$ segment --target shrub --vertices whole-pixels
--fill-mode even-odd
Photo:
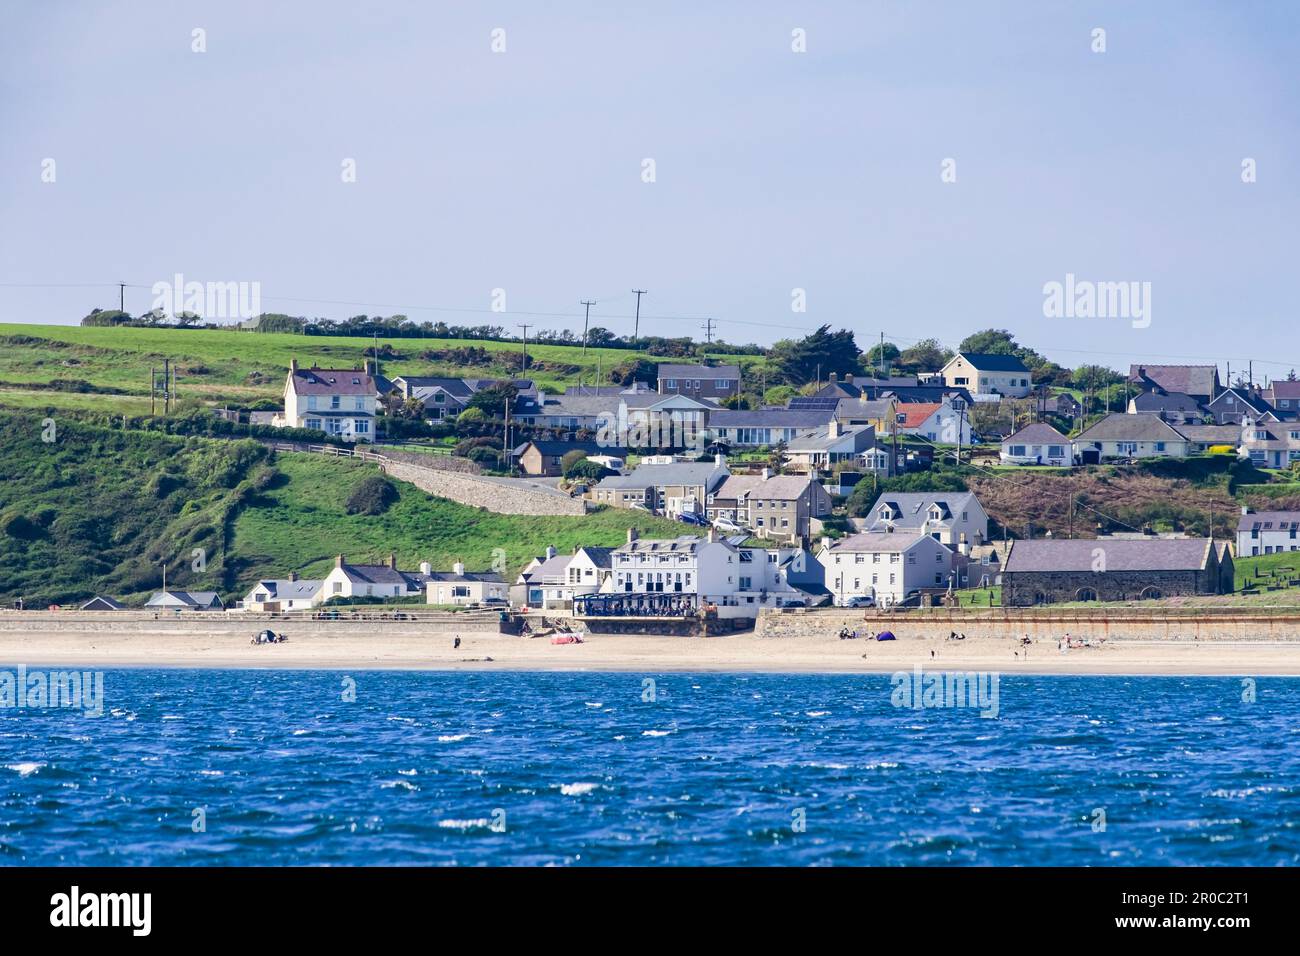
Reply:
[[[381,475],[371,475],[359,482],[347,499],[346,506],[347,513],[373,516],[383,514],[398,498],[398,491],[387,478]]]

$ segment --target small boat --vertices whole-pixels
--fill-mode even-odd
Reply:
[[[579,635],[572,633],[560,633],[551,637],[551,643],[554,645],[562,645],[583,643],[582,639]]]

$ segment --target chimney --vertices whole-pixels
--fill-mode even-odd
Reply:
[[[838,419],[833,418],[828,425],[828,437],[832,438],[836,438],[840,437],[840,425]]]
[[[970,544],[967,539],[967,536],[965,532],[961,532],[959,538],[958,547],[957,549],[960,554],[965,555],[969,555],[970,551]]]
[[[389,568],[395,570],[397,566],[396,557],[395,553],[390,553],[388,563]]]
[[[427,561],[420,562],[419,569],[421,574],[428,575],[432,573],[432,567],[431,563]]]
[[[465,575],[465,566],[462,560],[457,560],[453,565],[453,573],[457,575]]]
[[[296,571],[291,571],[289,574],[288,580],[295,583],[298,579],[298,575]]]
[[[557,553],[557,549],[553,546],[547,546],[545,554],[548,560],[555,557]]]
[[[627,544],[632,544],[636,542],[638,537],[638,533],[636,527],[629,527],[627,530]]]
[[[291,358],[290,365],[290,371],[295,373],[298,369],[298,363],[296,358]]]
[[[828,376],[828,383],[836,383],[838,380],[838,375],[834,372],[830,372]]]
[[[723,467],[725,464],[725,456],[720,453],[715,453],[714,462],[716,467]]]
[[[831,538],[828,536],[823,536],[821,539],[821,549],[829,549],[831,546]]]
[[[710,543],[716,543],[718,540],[717,528],[710,526],[707,533],[707,541]]]
[[[770,479],[772,476],[772,472],[770,467],[764,466],[761,472],[761,475],[764,480]]]
[[[1251,507],[1244,505],[1241,508],[1241,515],[1247,515],[1252,513]]]
[[[342,568],[345,562],[345,558],[343,554],[336,555],[335,566],[337,568]]]

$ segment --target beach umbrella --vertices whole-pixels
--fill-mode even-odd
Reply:
[[[891,631],[883,631],[877,634],[876,639],[878,641],[891,641],[896,639]]]

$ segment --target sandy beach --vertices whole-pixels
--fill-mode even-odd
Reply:
[[[903,637],[896,641],[840,640],[834,635],[768,639],[748,634],[703,638],[659,636],[589,635],[582,644],[552,645],[546,638],[526,638],[483,632],[419,631],[403,628],[366,633],[313,622],[279,626],[291,636],[286,644],[256,646],[249,643],[250,628],[141,624],[123,631],[0,631],[0,667],[29,666],[356,669],[612,671],[652,672],[691,671],[873,673],[910,669],[917,663],[929,668],[1053,674],[1300,675],[1300,641],[1108,641],[1104,645],[1060,652],[1055,642],[1040,641],[1025,649],[1012,639],[984,638],[955,642],[934,638]]]

